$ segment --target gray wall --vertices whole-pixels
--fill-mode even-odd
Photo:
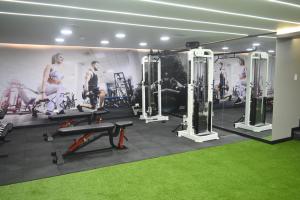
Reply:
[[[297,126],[299,122],[300,116],[300,82],[299,78],[300,74],[300,38],[296,39],[278,39],[277,44],[277,52],[275,73],[274,86],[274,101],[273,120],[273,124],[272,139],[275,140],[285,138],[291,136],[291,128]],[[298,80],[293,80],[296,73],[298,76]]]

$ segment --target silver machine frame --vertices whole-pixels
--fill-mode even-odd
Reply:
[[[200,49],[193,49],[188,52],[189,69],[188,70],[188,85],[187,116],[183,116],[183,125],[187,128],[177,132],[178,137],[184,137],[192,140],[196,142],[202,142],[219,139],[218,133],[214,132],[212,129],[212,122],[213,108],[212,110],[213,102],[213,76],[214,68],[213,70],[214,60],[214,55],[212,51],[208,49],[198,48]],[[206,128],[200,132],[193,124],[195,113],[195,104],[194,106],[195,98],[195,90],[200,87],[198,81],[199,80],[195,80],[195,74],[201,70],[201,64],[207,67],[205,72],[207,81],[204,89],[207,93],[207,99],[204,103],[206,110],[196,113],[199,119],[200,114],[206,121]],[[201,58],[205,60],[205,62],[201,62]]]
[[[148,56],[144,56],[142,59],[142,109],[142,115],[140,115],[140,119],[143,120],[147,123],[158,121],[165,121],[169,120],[169,116],[163,116],[162,113],[162,109],[161,98],[162,100],[161,91],[161,60],[159,56],[154,56],[149,54]],[[146,95],[146,86],[148,86],[148,88],[151,88],[151,85],[146,85],[145,74],[146,72],[145,67],[146,63],[152,65],[153,63],[157,63],[157,96],[158,100],[157,111],[157,115],[152,115],[153,108],[148,103],[148,107],[146,111],[146,100],[147,102]],[[148,71],[148,76],[150,76],[149,72]]]
[[[259,132],[272,129],[272,124],[266,123],[265,122],[265,104],[264,102],[268,96],[269,78],[269,57],[267,53],[265,52],[252,52],[250,55],[250,59],[247,71],[247,78],[246,95],[245,114],[244,121],[242,122],[235,123],[234,126],[236,128],[240,128],[248,130],[255,132]],[[252,96],[253,90],[254,92],[255,87],[259,87],[255,82],[255,70],[259,70],[260,69],[255,69],[255,67],[263,67],[264,73],[264,79],[263,77],[261,96],[259,100],[260,102],[261,100],[260,105],[262,106],[260,110],[262,116],[263,114],[264,118],[264,122],[256,124],[253,122],[251,122],[251,116],[252,112],[256,112],[257,108],[253,109],[252,102],[253,104]],[[256,61],[262,61],[262,65],[260,65],[256,64]]]

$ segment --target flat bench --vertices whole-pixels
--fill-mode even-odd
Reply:
[[[91,112],[76,112],[72,113],[69,113],[56,115],[52,115],[48,116],[48,119],[52,121],[57,121],[59,122],[67,120],[82,119],[82,118],[86,119],[91,120],[93,113]]]
[[[93,120],[94,120],[99,123],[102,119],[102,115],[108,113],[108,111],[97,111],[93,112],[75,112],[58,115],[52,115],[48,117],[49,120],[58,122],[59,124],[59,128],[65,128],[73,126],[77,126],[79,124],[84,122],[88,122],[88,124],[91,124]],[[44,140],[50,142],[48,141],[53,141],[56,136],[60,135],[60,131],[56,131],[55,133],[47,133],[43,134]],[[68,134],[63,134],[66,135]]]
[[[104,123],[89,125],[85,125],[73,127],[61,128],[57,131],[62,135],[67,134],[65,135],[76,134],[84,134],[76,139],[74,141],[67,149],[67,150],[62,153],[60,151],[52,152],[51,154],[53,157],[53,162],[56,164],[63,164],[65,159],[71,156],[100,152],[115,149],[125,149],[128,147],[124,146],[124,139],[128,140],[125,135],[125,128],[133,125],[133,121],[123,121],[119,122],[114,123],[116,124],[110,123]],[[109,140],[110,146],[109,148],[105,148],[87,151],[76,152],[80,149],[105,136],[108,136]],[[114,143],[113,138],[119,136],[119,142],[117,146]]]

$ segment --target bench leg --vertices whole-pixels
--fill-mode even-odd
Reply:
[[[125,135],[125,128],[120,128],[120,133],[119,140],[118,144],[117,149],[127,149],[127,148],[124,144],[124,142],[125,138],[127,142],[128,140]]]
[[[44,141],[49,142],[51,142],[55,139],[53,138],[56,137],[58,133],[59,132],[49,133],[48,130],[45,131],[47,132],[43,134]]]
[[[90,138],[92,134],[93,133],[88,133],[86,134],[85,134],[79,138],[77,139],[75,139],[74,143],[70,145],[67,151],[64,155],[69,153],[70,151],[70,153],[74,152],[80,148],[86,143],[91,142]]]
[[[101,123],[102,121],[102,117],[101,116],[97,116],[95,121],[97,122],[95,123]]]
[[[59,127],[60,128],[66,128],[71,126],[75,124],[76,123],[75,120],[71,119],[69,120],[67,120],[61,123]]]

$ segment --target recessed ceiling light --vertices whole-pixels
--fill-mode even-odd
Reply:
[[[226,47],[223,47],[222,50],[228,50],[230,48]]]
[[[168,36],[164,36],[160,37],[161,42],[162,41],[166,41],[170,40],[170,37]]]
[[[55,41],[58,43],[63,43],[65,41],[64,38],[55,38]]]
[[[107,40],[101,40],[101,42],[100,43],[104,45],[111,43]]]
[[[256,47],[260,46],[260,43],[253,43],[252,46]]]
[[[251,48],[247,48],[246,51],[253,51],[255,49]]]
[[[282,22],[294,24],[300,24],[300,22],[291,21],[287,20],[273,18],[258,16],[246,14],[240,13],[231,12],[227,11],[214,9],[202,7],[175,3],[163,1],[153,0],[140,0],[140,1],[157,4],[169,6],[184,8],[197,10],[201,10],[203,11],[217,13],[229,15],[236,16],[251,18],[264,20],[271,21]]]
[[[66,35],[71,35],[72,34],[72,30],[68,29],[63,29],[59,32],[61,32],[61,34]]]
[[[296,4],[282,1],[274,0],[269,0],[269,1],[274,3],[286,5],[300,8],[300,4]]]
[[[118,33],[114,36],[116,37],[122,39],[120,38],[125,38],[127,36],[123,33]]]
[[[244,26],[240,25],[229,24],[212,22],[207,21],[203,21],[188,19],[170,17],[151,15],[143,14],[139,13],[125,12],[110,10],[97,9],[93,8],[82,7],[72,6],[61,4],[54,4],[37,2],[25,1],[9,1],[13,3],[25,4],[41,6],[54,7],[77,10],[82,10],[94,12],[99,12],[115,14],[133,16],[143,17],[150,18],[162,19],[166,20],[179,21],[194,23],[203,24],[208,24],[220,26],[224,26],[240,28],[258,30],[273,32],[276,32],[276,30],[269,29],[257,27]]]
[[[0,12],[0,14],[18,16],[37,17],[41,18],[54,19],[63,19],[77,21],[82,21],[91,22],[96,23],[94,22],[110,24],[115,24],[131,26],[147,28],[160,29],[172,30],[176,30],[192,32],[211,33],[219,34],[232,35],[244,36],[248,36],[248,34],[242,33],[231,32],[219,31],[208,30],[194,29],[183,28],[164,26],[158,26],[142,24],[129,23],[125,22],[121,22],[104,20],[92,19],[84,18],[66,17],[60,16],[46,15],[32,14],[24,13],[4,12]]]
[[[275,53],[275,51],[273,50],[268,50],[269,53]]]
[[[139,45],[142,46],[147,46],[147,43],[145,42],[140,42]]]

